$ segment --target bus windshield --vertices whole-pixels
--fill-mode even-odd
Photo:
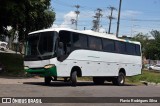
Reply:
[[[30,34],[27,38],[26,42],[26,46],[25,59],[30,60],[47,59],[53,57],[55,48],[55,38],[56,40],[55,32],[51,31],[53,32],[49,31],[51,32],[45,32]]]

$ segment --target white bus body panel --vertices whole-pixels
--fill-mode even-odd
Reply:
[[[112,53],[101,52],[97,51],[83,50],[74,50],[69,56],[69,57],[62,62],[56,62],[57,70],[57,75],[60,76],[70,76],[70,73],[73,67],[76,66],[80,67],[82,71],[82,76],[118,76],[119,71],[122,67],[125,70],[126,74],[126,76],[131,76],[139,74],[141,74],[141,67],[142,69],[141,61],[141,57],[139,56],[127,55]],[[52,61],[51,62],[51,64],[54,64]]]

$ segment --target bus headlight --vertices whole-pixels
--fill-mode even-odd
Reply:
[[[45,65],[44,68],[46,69],[51,68],[55,66],[54,64],[47,64],[49,65]]]
[[[24,69],[27,70],[30,68],[28,66],[24,66]]]

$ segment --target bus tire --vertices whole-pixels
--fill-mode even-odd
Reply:
[[[48,76],[44,78],[45,85],[50,85],[52,78],[53,77]]]
[[[72,86],[76,86],[77,84],[77,71],[73,71],[71,74],[70,80],[71,78],[71,84]]]
[[[118,76],[119,77],[113,78],[112,82],[114,85],[123,86],[125,82],[125,77],[124,73],[120,72]]]
[[[105,78],[99,77],[93,77],[93,80],[94,84],[99,85],[103,85],[105,80],[103,79]]]

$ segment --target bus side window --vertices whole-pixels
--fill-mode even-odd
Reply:
[[[106,52],[114,52],[115,50],[115,42],[112,40],[107,39],[103,39],[103,50]]]
[[[126,43],[127,53],[127,54],[131,55],[135,55],[136,53],[136,48],[135,44],[130,43]]]
[[[117,52],[121,54],[125,54],[126,52],[126,43],[124,42],[119,41],[115,41],[116,47],[116,52]]]
[[[91,37],[90,35],[89,40],[89,48],[95,50],[102,50],[102,40],[100,38],[96,37]]]
[[[58,42],[63,42],[64,54],[65,55],[67,55],[70,51],[71,45],[70,41],[71,43],[71,33],[68,31],[60,31],[59,34],[60,41]]]
[[[141,56],[140,47],[140,45],[136,45],[136,54],[137,56]]]
[[[74,33],[72,34],[73,36],[73,47],[78,48],[86,49],[87,47],[87,36],[83,34]]]

